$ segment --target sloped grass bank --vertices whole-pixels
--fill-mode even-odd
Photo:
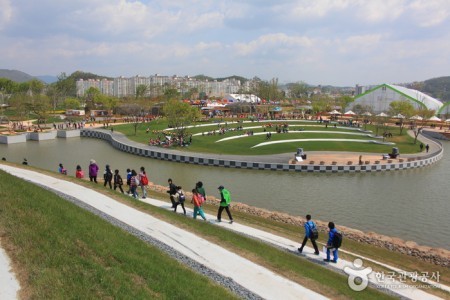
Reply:
[[[187,269],[157,249],[138,240],[127,233],[80,209],[50,192],[0,172],[0,227],[6,240],[10,254],[20,274],[21,283],[25,282],[26,292],[34,298],[99,298],[142,299],[159,298],[196,299],[233,298],[226,290]],[[196,233],[205,238],[270,269],[277,273],[329,297],[355,299],[362,297],[366,299],[382,299],[391,297],[370,288],[361,293],[352,291],[347,285],[347,277],[308,261],[296,255],[213,225],[183,217],[168,211],[142,203],[89,182],[71,179],[76,182],[113,196],[120,201],[126,203],[163,220]],[[14,197],[8,197],[13,186],[16,192]]]
[[[21,297],[29,299],[177,299],[235,299],[236,297],[224,288],[187,268],[158,249],[151,246],[118,228],[46,190],[0,171],[0,232],[3,245],[11,258],[22,288]]]

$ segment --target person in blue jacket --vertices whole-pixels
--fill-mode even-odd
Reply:
[[[309,239],[310,239],[315,251],[314,253],[315,255],[319,255],[319,252],[318,247],[314,238],[312,234],[312,230],[310,229],[316,228],[316,224],[311,220],[311,215],[307,214],[309,215],[306,215],[306,221],[304,225],[305,229],[305,236],[301,246],[298,250],[301,254],[302,252],[304,247]]]
[[[327,252],[326,250],[327,258],[323,261],[337,263],[338,257],[338,249],[333,247],[333,241],[335,233],[337,233],[338,232],[333,221],[328,223],[329,233],[329,238],[327,242]],[[330,254],[331,250],[333,253],[333,260],[330,260]]]

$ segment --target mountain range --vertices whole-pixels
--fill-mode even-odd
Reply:
[[[58,81],[57,76],[48,75],[44,75],[34,76],[28,74],[21,71],[16,70],[0,69],[0,78],[6,78],[19,83],[24,82],[31,81],[29,80],[38,79],[48,84]]]

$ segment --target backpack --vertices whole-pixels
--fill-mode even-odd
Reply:
[[[336,249],[341,247],[342,243],[342,239],[343,237],[341,233],[336,231],[333,236],[332,244],[333,248],[337,248]]]
[[[306,223],[310,230],[310,234],[309,238],[312,240],[317,240],[319,235],[319,233],[315,225],[313,226],[315,227],[311,227],[308,222]]]
[[[141,184],[146,186],[149,183],[148,180],[147,176],[144,174],[142,175],[141,176]]]
[[[181,203],[183,203],[185,200],[185,195],[182,193],[180,193],[178,197],[178,201]]]

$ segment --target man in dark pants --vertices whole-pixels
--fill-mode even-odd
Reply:
[[[172,204],[172,208],[175,208],[175,205],[177,201],[175,201],[175,196],[177,193],[177,186],[171,181],[173,180],[169,178],[168,181],[169,186],[169,190],[166,192],[169,193],[170,199]]]
[[[220,206],[218,211],[217,220],[219,222],[221,222],[221,215],[223,210],[225,209],[227,213],[230,220],[230,222],[228,223],[232,224],[233,223],[233,219],[231,213],[229,209],[229,206],[231,202],[230,192],[223,187],[222,185],[218,187],[218,188],[220,192],[221,198]]]
[[[319,255],[319,251],[314,237],[313,236],[312,230],[314,227],[317,231],[316,225],[311,219],[311,215],[307,214],[309,215],[306,215],[306,221],[304,226],[305,228],[305,236],[301,246],[298,250],[301,254],[303,250],[303,249],[306,244],[308,239],[310,239],[315,251],[314,253],[315,255]]]

